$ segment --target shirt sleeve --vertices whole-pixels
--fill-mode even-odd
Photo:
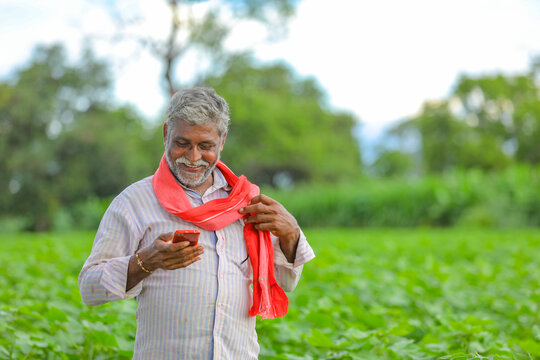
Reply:
[[[276,236],[272,235],[272,239],[274,251],[274,256],[275,276],[278,283],[283,289],[285,291],[289,292],[294,290],[299,281],[304,264],[313,259],[315,255],[304,234],[301,230],[300,232],[300,236],[296,252],[294,263],[289,263],[281,249],[279,244],[279,240]]]
[[[91,306],[98,305],[108,302],[136,297],[142,291],[142,281],[126,292],[129,259],[136,251],[139,245],[140,234],[127,207],[121,198],[117,197],[111,204],[103,216],[95,238],[92,250],[79,275],[79,284],[81,296],[84,303]]]

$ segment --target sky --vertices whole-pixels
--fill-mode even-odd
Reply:
[[[460,74],[477,76],[501,72],[509,74],[526,72],[534,56],[540,56],[540,0],[380,0],[376,1],[354,0],[300,0],[295,15],[288,24],[288,36],[279,41],[270,43],[265,40],[267,34],[262,27],[250,22],[237,24],[226,45],[232,49],[250,49],[261,62],[286,61],[301,77],[314,77],[328,96],[329,103],[333,108],[350,112],[360,121],[359,133],[364,144],[374,144],[386,128],[419,111],[424,101],[442,99],[448,95]],[[75,60],[81,48],[81,39],[91,34],[98,55],[105,57],[113,63],[116,96],[119,101],[133,104],[141,113],[150,118],[157,118],[165,105],[165,98],[160,86],[161,65],[149,54],[129,44],[116,44],[103,40],[115,32],[116,26],[104,4],[116,3],[115,8],[124,15],[143,14],[137,26],[131,28],[137,33],[160,38],[168,34],[169,14],[164,1],[148,0],[119,0],[112,2],[105,0],[0,0],[0,81],[28,60],[35,45],[39,43],[63,42]],[[187,58],[181,66],[194,72],[203,65],[194,58]],[[201,2],[194,11],[203,11],[208,2]]]

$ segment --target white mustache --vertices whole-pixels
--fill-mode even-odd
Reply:
[[[210,163],[202,159],[200,159],[194,162],[190,162],[188,159],[183,156],[181,157],[176,159],[175,162],[178,165],[182,164],[187,166],[190,167],[201,167],[199,166],[205,167],[209,167]]]

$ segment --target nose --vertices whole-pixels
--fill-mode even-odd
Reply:
[[[193,146],[190,150],[188,150],[186,154],[186,158],[192,163],[197,161],[202,158],[199,150],[197,146]]]

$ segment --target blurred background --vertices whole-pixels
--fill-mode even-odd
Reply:
[[[303,226],[377,227],[444,226],[522,227],[540,226],[540,3],[532,0],[376,1],[259,0],[185,1],[173,0],[133,1],[1,0],[0,13],[0,231],[96,229],[102,215],[112,198],[134,181],[153,174],[163,152],[161,128],[168,99],[173,90],[198,85],[213,87],[229,102],[232,122],[222,158],[231,168],[263,186],[264,191],[284,203]]]

